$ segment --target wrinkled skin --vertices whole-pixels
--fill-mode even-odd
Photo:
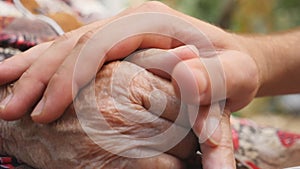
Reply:
[[[172,87],[170,83],[146,71],[136,74],[128,87],[121,84],[133,73],[142,68],[127,62],[112,62],[104,67],[97,75],[95,85],[91,84],[84,88],[75,100],[77,112],[84,112],[83,117],[92,117],[101,113],[110,126],[107,130],[99,130],[97,124],[101,124],[96,121],[96,125],[91,121],[83,121],[87,124],[93,124],[97,130],[96,136],[100,139],[100,145],[114,143],[113,148],[118,152],[123,153],[127,151],[133,153],[137,153],[136,149],[141,151],[138,153],[157,152],[161,152],[167,143],[164,139],[159,142],[153,142],[147,146],[136,144],[131,144],[122,138],[116,139],[112,139],[111,135],[116,134],[112,131],[118,131],[133,140],[137,138],[147,138],[162,133],[171,126],[176,117],[180,108],[180,103],[176,98]],[[185,117],[182,117],[176,122],[174,135],[177,135],[176,130],[182,130],[189,131],[182,141],[166,153],[162,153],[153,157],[143,158],[131,158],[118,156],[105,150],[94,142],[84,131],[77,118],[73,104],[72,103],[60,119],[50,124],[40,124],[34,123],[28,115],[19,120],[9,122],[0,120],[0,154],[6,154],[14,156],[18,159],[33,167],[49,169],[58,168],[145,168],[182,168],[186,167],[185,160],[193,157],[197,149],[197,139],[191,131]],[[131,120],[157,117],[157,110],[150,108],[150,104],[160,104],[163,100],[161,99],[166,99],[166,107],[162,115],[151,122],[144,122],[138,123]],[[13,85],[1,86],[0,93],[1,100],[11,92]],[[123,115],[128,113],[118,108],[118,105],[129,105],[133,110],[127,109],[130,114],[131,111],[130,119]],[[116,77],[113,74],[121,64],[127,71],[118,71],[117,84],[112,80]],[[92,92],[95,92],[98,111],[95,112],[92,105],[93,101]],[[154,95],[152,101],[149,100],[151,91],[156,90],[164,91]],[[112,82],[118,93],[113,94],[111,87]],[[135,110],[141,110],[136,113],[131,112]],[[118,97],[123,99],[116,99]]]

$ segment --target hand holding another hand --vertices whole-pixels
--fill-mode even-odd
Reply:
[[[172,81],[177,95],[192,108],[196,108],[197,114],[189,113],[194,132],[200,138],[204,168],[235,168],[229,119],[230,113],[247,105],[255,96],[260,86],[260,70],[255,57],[251,55],[247,47],[238,36],[224,31],[214,26],[173,10],[159,2],[148,2],[138,7],[129,9],[114,17],[93,23],[68,33],[51,42],[45,43],[32,48],[3,62],[0,66],[0,83],[4,84],[19,79],[13,89],[13,94],[8,96],[1,103],[0,117],[7,120],[14,120],[20,118],[37,103],[31,115],[34,121],[42,123],[48,123],[58,119],[72,102],[78,91],[92,80],[96,72],[101,69],[102,65],[106,62],[123,58],[139,49],[154,48],[160,48],[163,56],[158,62],[155,58],[161,54],[147,55],[140,53],[134,62],[146,68],[150,65],[159,67],[163,66],[169,71],[168,75],[159,70],[149,70]],[[177,29],[176,23],[169,25],[163,22],[163,18],[156,17],[163,16],[183,24],[192,25],[183,29]],[[135,27],[144,33],[135,32],[126,21],[132,17],[142,18],[135,21]],[[153,24],[151,28],[158,34],[146,33],[148,29],[144,23]],[[198,30],[201,34],[200,38],[193,36],[193,30]],[[196,45],[196,50],[184,45]],[[213,133],[205,134],[210,128],[214,129]],[[118,35],[126,35],[130,32],[132,36],[119,37]],[[121,27],[113,27],[119,23],[123,23]],[[166,37],[164,33],[171,35]],[[175,37],[183,37],[181,40]],[[201,132],[205,137],[201,138]],[[155,16],[151,20],[150,16]],[[78,67],[83,68],[78,71]],[[161,23],[155,26],[157,22]],[[223,103],[218,106],[219,102]]]

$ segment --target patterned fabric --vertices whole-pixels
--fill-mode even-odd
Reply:
[[[31,47],[43,42],[51,40],[58,36],[58,33],[48,24],[38,19],[30,19],[23,15],[11,1],[6,0],[4,1],[0,1],[0,31],[0,61],[1,61],[20,52],[28,49]]]
[[[300,149],[300,134],[293,133],[287,132],[271,127],[266,127],[258,126],[255,122],[245,119],[231,118],[233,140],[235,152],[236,157],[240,163],[247,167],[251,169],[265,169],[282,168],[288,166],[299,165]]]
[[[17,160],[18,159],[16,159],[12,157],[6,157],[0,156],[0,169],[10,169],[15,168],[15,167],[20,165]]]
[[[37,40],[37,39],[34,35],[30,34],[25,34],[17,33],[19,34],[13,33],[0,33],[0,46],[4,48],[8,48],[9,47],[19,49],[20,51],[24,51],[30,48],[38,43]]]

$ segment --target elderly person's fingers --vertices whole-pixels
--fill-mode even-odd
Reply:
[[[95,82],[96,86],[95,94],[101,104],[98,105],[101,113],[109,124],[112,124],[120,132],[132,136],[130,143],[124,144],[128,136],[120,135],[116,140],[114,134],[111,140],[105,134],[105,125],[90,125],[92,131],[98,131],[100,135],[94,134],[98,143],[103,143],[100,145],[106,145],[109,139],[114,148],[123,147],[126,151],[130,145],[137,146],[142,143],[144,148],[154,149],[160,152],[167,152],[182,159],[188,158],[194,154],[198,146],[197,139],[191,130],[190,125],[185,124],[183,119],[176,120],[176,115],[180,116],[178,111],[182,108],[181,116],[187,118],[187,114],[185,107],[180,108],[180,103],[176,97],[173,89],[171,83],[158,77],[131,63],[122,61],[107,65],[106,64],[98,74]],[[77,110],[79,118],[89,124],[94,124],[101,123],[101,119],[96,116],[91,116],[88,112],[94,104],[92,100],[86,100],[78,104]],[[90,99],[95,95],[90,91],[94,91],[94,86],[88,90],[83,89],[80,93],[79,98]],[[110,106],[115,108],[106,110]],[[98,111],[93,111],[95,115]],[[109,93],[105,95],[102,93]],[[127,128],[124,126],[131,126]]]
[[[227,110],[225,110],[222,115],[222,117],[217,129],[211,137],[220,139],[218,145],[213,145],[210,139],[202,144],[201,145],[201,150],[203,155],[202,158],[202,162],[203,168],[208,168],[206,169],[215,168],[232,169],[236,168],[235,163],[234,152],[232,138],[232,133],[230,123],[230,112]]]
[[[68,108],[63,117],[52,123],[47,125],[38,125],[31,120],[28,115],[22,118],[21,122],[19,121],[10,123],[0,120],[0,134],[4,141],[1,147],[0,152],[7,154],[13,154],[21,160],[38,168],[62,166],[65,168],[75,168],[73,166],[85,167],[96,166],[99,168],[113,160],[117,159],[112,167],[119,168],[125,167],[130,168],[181,168],[183,163],[195,154],[195,150],[199,149],[197,139],[190,129],[176,124],[166,118],[158,117],[154,112],[149,112],[143,102],[147,95],[153,91],[152,85],[161,91],[159,98],[167,98],[166,102],[172,102],[176,99],[175,94],[170,83],[156,76],[131,63],[125,62],[115,62],[104,66],[98,74],[94,85],[90,84],[81,90],[73,104]],[[0,93],[0,100],[11,93],[12,85],[2,86]],[[176,102],[168,107],[165,111],[176,111],[177,106]],[[135,75],[133,81],[131,79],[132,72],[139,72],[140,69],[144,71]],[[19,151],[17,147],[26,147],[27,151]],[[48,153],[54,152],[58,149],[65,153]],[[123,161],[124,156],[132,159]],[[128,87],[126,81],[128,81],[133,86]],[[48,154],[47,158],[37,158],[46,156],[42,154]],[[48,142],[42,142],[45,138]],[[48,164],[51,159],[53,163]],[[70,157],[77,160],[70,160]],[[116,70],[120,68],[120,73]],[[157,162],[152,165],[151,162]],[[114,86],[116,91],[112,89]],[[168,112],[167,115],[172,113]]]

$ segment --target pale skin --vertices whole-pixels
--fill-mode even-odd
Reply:
[[[213,135],[205,142],[201,144],[204,168],[235,168],[229,121],[230,113],[244,107],[255,97],[299,92],[300,78],[298,78],[300,61],[299,53],[296,49],[300,41],[300,30],[265,36],[244,36],[226,32],[214,26],[176,11],[158,2],[149,2],[137,7],[128,9],[117,16],[88,25],[69,33],[53,41],[39,45],[21,54],[15,56],[0,64],[0,83],[3,84],[20,79],[14,87],[14,94],[0,103],[0,118],[7,120],[15,120],[21,117],[33,106],[37,104],[31,115],[33,120],[40,123],[48,123],[58,119],[72,101],[72,76],[78,52],[90,38],[96,30],[113,21],[123,16],[141,12],[160,12],[173,15],[192,23],[199,29],[206,34],[218,51],[218,57],[223,67],[226,81],[226,104],[221,124]],[[199,92],[190,94],[191,98],[181,98],[188,103],[193,103],[201,101],[201,113],[206,113],[211,100],[211,92],[209,76],[197,54],[185,47],[177,48],[183,44],[171,38],[157,35],[139,35],[125,40],[119,43],[108,52],[102,63],[109,61],[123,58],[137,49],[148,48],[172,49],[181,59],[172,69],[172,76],[181,79],[185,77],[185,65],[191,69],[198,86]],[[78,90],[91,80],[91,75],[82,76],[77,80]],[[196,135],[200,134],[204,118],[197,118],[193,128]],[[188,91],[189,86],[187,85],[182,87]]]

